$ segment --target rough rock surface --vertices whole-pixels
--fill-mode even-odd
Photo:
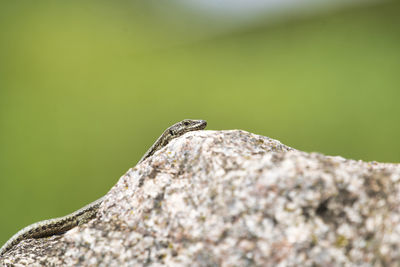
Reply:
[[[160,266],[319,266],[398,266],[400,262],[400,165],[357,161],[311,153],[305,153],[288,147],[275,140],[243,131],[233,130],[229,131],[201,131],[188,133],[172,142],[152,157],[127,172],[109,192],[96,218],[87,224],[73,229],[63,235],[23,241],[0,259],[0,264],[39,266],[48,265],[61,266],[132,266],[137,265]]]

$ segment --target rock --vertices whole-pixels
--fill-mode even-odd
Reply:
[[[306,153],[288,147],[273,139],[237,130],[227,131],[203,131],[191,132],[173,141],[166,147],[134,168],[129,170],[108,193],[96,218],[61,235],[48,238],[25,240],[3,256],[0,264],[40,266],[46,265],[117,266],[147,265],[152,266],[308,266],[316,265],[337,266],[394,266],[400,263],[400,189],[400,165],[357,161],[314,153]]]

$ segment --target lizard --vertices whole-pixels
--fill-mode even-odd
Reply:
[[[80,209],[68,215],[62,217],[45,220],[34,223],[24,228],[11,237],[0,249],[0,256],[2,256],[13,247],[25,239],[49,237],[49,236],[61,234],[75,227],[86,223],[95,217],[99,208],[105,197],[105,195]],[[203,129],[207,126],[207,122],[203,120],[197,120],[185,119],[167,128],[162,134],[148,150],[138,162],[137,165],[153,155],[157,151],[166,146],[171,140],[183,135],[184,133]]]

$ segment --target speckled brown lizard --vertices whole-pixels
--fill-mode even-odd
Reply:
[[[0,249],[0,256],[4,255],[9,250],[23,240],[33,238],[41,238],[63,233],[71,229],[76,226],[86,223],[96,216],[98,209],[104,198],[103,197],[72,213],[63,217],[56,218],[42,221],[29,225],[18,232],[7,241]],[[187,119],[173,125],[165,130],[163,133],[143,156],[138,163],[140,163],[168,144],[171,140],[180,136],[187,132],[192,131],[201,130],[205,128],[207,124],[205,120],[191,120]]]

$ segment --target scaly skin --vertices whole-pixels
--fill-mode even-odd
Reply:
[[[41,238],[63,233],[77,226],[88,222],[96,216],[99,207],[103,201],[104,197],[99,199],[72,213],[63,217],[56,218],[42,221],[29,225],[18,232],[7,241],[0,249],[0,256],[2,256],[13,247],[23,240],[33,238]],[[188,119],[177,123],[166,129],[163,133],[149,149],[140,160],[137,164],[140,163],[168,144],[171,140],[180,136],[187,132],[192,131],[201,130],[205,128],[207,124],[205,120],[188,120]]]

